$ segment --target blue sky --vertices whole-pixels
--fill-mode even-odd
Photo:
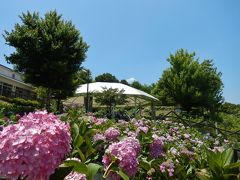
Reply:
[[[166,60],[170,53],[174,53],[178,49],[183,48],[189,51],[195,51],[197,55],[200,59],[213,59],[214,63],[218,70],[222,72],[222,78],[224,85],[224,89],[223,94],[226,101],[240,104],[240,61],[239,57],[240,47],[240,0],[234,0],[229,1],[225,0],[83,0],[71,0],[67,1],[53,0],[49,1],[31,0],[1,0],[0,7],[0,33],[3,34],[4,30],[10,31],[19,20],[18,16],[23,12],[30,11],[38,11],[41,15],[50,10],[56,10],[63,15],[64,19],[72,21],[80,31],[84,39],[90,46],[87,54],[87,58],[83,65],[91,70],[94,76],[107,72],[111,73],[119,79],[135,78],[142,83],[148,84],[155,83],[160,78],[162,73],[169,65]],[[4,58],[4,54],[9,55],[14,49],[6,45],[2,35],[0,38],[0,63],[9,67]]]

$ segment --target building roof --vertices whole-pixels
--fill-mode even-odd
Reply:
[[[15,71],[1,64],[0,65],[4,70],[1,71],[1,68],[0,71],[0,77],[2,77],[15,82],[22,84],[26,86],[33,87],[33,86],[24,82],[21,76],[22,76],[22,74]],[[13,73],[15,78],[13,78],[12,74],[13,76]]]
[[[78,94],[86,94],[87,92],[92,93],[100,93],[104,91],[104,88],[111,89],[109,88],[115,89],[124,90],[123,94],[129,95],[132,96],[137,96],[146,99],[158,101],[159,100],[155,97],[145,92],[129,86],[121,83],[102,82],[101,82],[93,82],[95,83],[91,83],[80,85],[77,89],[75,93]]]

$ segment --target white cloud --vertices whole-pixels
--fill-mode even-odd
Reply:
[[[134,82],[135,81],[137,80],[133,77],[130,78],[126,79],[126,81],[130,84]]]

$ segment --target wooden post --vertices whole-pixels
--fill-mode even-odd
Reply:
[[[156,117],[155,105],[154,102],[151,102],[151,113],[152,119],[155,119]]]

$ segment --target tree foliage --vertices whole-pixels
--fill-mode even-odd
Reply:
[[[119,82],[119,81],[115,76],[110,73],[104,73],[100,75],[96,77],[95,76],[95,81],[98,82]]]
[[[80,35],[80,33],[70,21],[64,21],[61,15],[58,15],[56,11],[51,11],[45,14],[44,18],[41,18],[38,13],[32,13],[28,12],[21,15],[20,18],[22,22],[21,24],[17,23],[11,32],[5,31],[4,37],[8,45],[13,47],[17,50],[9,56],[5,56],[8,62],[14,64],[15,69],[24,74],[24,78],[25,82],[30,83],[36,86],[41,86],[50,89],[56,93],[65,96],[74,91],[76,85],[73,80],[74,76],[78,71],[82,63],[86,57],[86,53],[88,46]]]
[[[162,76],[154,88],[154,92],[158,98],[162,100],[166,103],[172,103],[181,105],[182,108],[188,111],[190,111],[192,107],[204,107],[210,110],[214,110],[223,101],[222,92],[223,84],[221,80],[221,73],[217,71],[213,64],[212,60],[205,60],[201,63],[195,57],[195,53],[190,53],[185,50],[181,49],[174,54],[171,54],[167,60],[171,66],[163,72]]]
[[[128,85],[130,84],[126,81],[128,80],[123,79],[119,82],[126,85]]]
[[[124,93],[124,89],[120,90],[116,88],[111,88],[107,89],[106,86],[104,89],[103,87],[103,92],[101,94],[97,95],[96,96],[96,102],[102,105],[106,105],[108,109],[108,112],[111,113],[114,106],[124,104],[126,102],[126,98],[127,98],[125,94],[122,93]]]
[[[76,84],[76,85],[87,84],[85,83],[90,83],[94,80],[92,78],[91,71],[89,69],[82,69],[78,71],[75,76],[74,81]]]
[[[135,81],[130,85],[135,88],[143,91],[147,93],[151,94],[151,92],[154,86],[154,84],[149,85],[143,84],[142,85],[139,81]]]

